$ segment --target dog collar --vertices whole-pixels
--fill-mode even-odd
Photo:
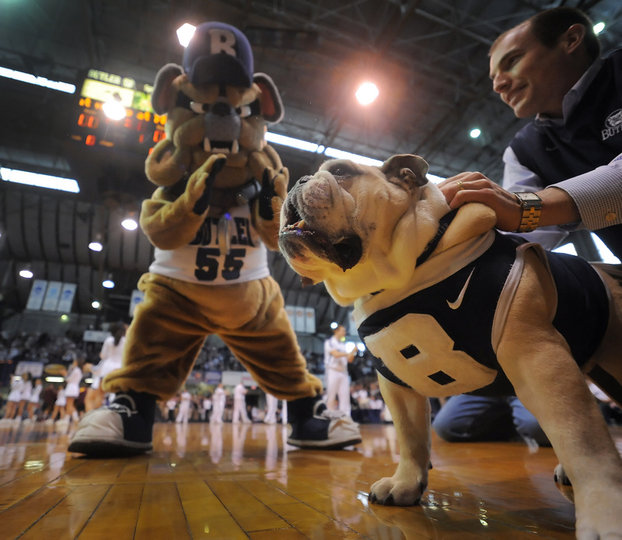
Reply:
[[[456,214],[458,209],[456,208],[440,218],[439,223],[439,227],[434,237],[429,242],[424,250],[416,260],[416,266],[420,266],[424,262],[425,262],[436,248],[442,237],[453,220]]]

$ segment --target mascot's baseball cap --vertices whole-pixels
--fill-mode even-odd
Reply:
[[[219,83],[248,87],[252,86],[254,68],[252,51],[247,38],[240,30],[227,24],[218,22],[208,22],[197,26],[194,34],[185,50],[183,58],[183,68],[193,84],[202,84]]]

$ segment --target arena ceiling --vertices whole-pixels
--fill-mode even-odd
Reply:
[[[256,71],[269,74],[278,86],[285,108],[285,118],[269,131],[382,160],[395,153],[417,153],[428,160],[433,174],[448,176],[464,170],[480,170],[494,179],[501,178],[501,153],[520,124],[493,93],[488,76],[487,51],[496,35],[543,8],[566,4],[584,9],[594,20],[608,23],[601,37],[605,51],[620,45],[622,34],[622,4],[617,0],[556,1],[488,0],[229,0],[1,0],[0,5],[0,66],[80,85],[89,68],[133,79],[139,83],[152,83],[158,68],[169,62],[180,63],[182,51],[174,31],[183,23],[216,20],[234,25],[246,32],[254,50]],[[0,271],[3,317],[24,309],[31,283],[16,276],[21,266],[28,263],[39,278],[78,283],[74,312],[92,313],[91,299],[103,298],[109,319],[127,313],[130,291],[151,260],[151,248],[140,231],[128,234],[117,225],[122,214],[137,210],[141,200],[153,191],[142,170],[148,145],[125,144],[120,137],[113,148],[88,146],[74,139],[79,112],[78,96],[45,89],[0,77],[0,166],[77,178],[81,193],[69,194],[0,183]],[[346,312],[332,303],[321,285],[304,288],[279,254],[270,255],[273,274],[280,284],[288,304],[314,306],[320,331],[333,319],[343,320]],[[326,156],[275,145],[293,180],[315,169]],[[371,77],[377,81],[381,97],[368,109],[355,105],[352,96],[356,84]],[[106,249],[100,253],[89,252],[87,243],[98,231],[105,235]],[[118,285],[111,291],[103,291],[99,282],[110,272]],[[475,140],[467,135],[476,126],[483,134]]]

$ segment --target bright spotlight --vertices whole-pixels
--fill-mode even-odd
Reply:
[[[102,106],[105,116],[114,121],[118,121],[126,117],[126,110],[122,103],[121,104],[121,99],[118,93],[115,93],[112,98],[106,101]]]
[[[101,242],[100,242],[96,240],[89,243],[88,248],[93,251],[97,252],[101,252],[103,250],[103,246]]]
[[[365,106],[369,105],[375,101],[379,94],[379,90],[377,86],[372,82],[366,81],[359,85],[359,86],[355,93],[356,98],[360,105]]]
[[[33,272],[29,269],[27,268],[25,268],[21,270],[20,269],[19,276],[26,279],[30,279],[34,276]]]
[[[100,310],[102,306],[100,301],[94,300],[91,304],[91,306],[95,309]]]
[[[129,231],[133,231],[137,229],[138,225],[138,224],[135,219],[131,218],[125,218],[121,223],[122,227],[127,230]]]
[[[183,47],[187,47],[190,41],[194,34],[196,27],[188,23],[184,23],[181,27],[178,28],[176,32],[179,42]]]
[[[474,128],[469,132],[469,136],[473,139],[477,139],[481,134],[481,130],[478,128]]]
[[[330,323],[330,327],[333,331],[334,330],[339,326],[337,322],[334,321]]]
[[[593,27],[593,30],[596,35],[600,34],[605,28],[605,23],[601,21],[601,22],[596,23]]]

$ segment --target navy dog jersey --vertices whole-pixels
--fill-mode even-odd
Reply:
[[[409,386],[426,396],[443,396],[467,393],[486,395],[514,395],[514,389],[498,364],[492,337],[499,304],[507,299],[511,270],[516,263],[519,240],[507,235],[496,234],[495,241],[484,254],[443,281],[411,295],[392,305],[370,315],[358,326],[359,335],[375,358],[376,369],[390,381]],[[580,257],[547,252],[546,256],[559,297],[553,325],[566,339],[578,364],[582,366],[595,351],[606,329],[608,318],[608,297],[603,282],[594,269]],[[534,346],[527,341],[525,347]]]

